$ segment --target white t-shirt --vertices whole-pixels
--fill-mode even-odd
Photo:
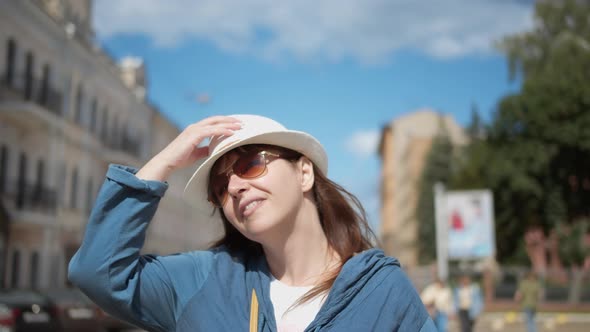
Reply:
[[[472,297],[471,299],[472,293],[472,287],[470,286],[465,286],[467,287],[463,287],[459,288],[458,294],[459,300],[459,307],[460,309],[469,310],[472,304]]]
[[[274,309],[275,318],[278,332],[296,332],[303,331],[313,320],[322,306],[325,296],[318,296],[309,301],[294,307],[290,307],[307,292],[314,287],[310,286],[299,287],[286,285],[275,278],[271,276],[270,289],[270,296]]]
[[[437,311],[441,311],[448,314],[452,311],[452,296],[450,288],[446,286],[442,286],[437,283],[433,283],[424,289],[421,294],[421,298],[424,304],[428,306],[433,304]]]

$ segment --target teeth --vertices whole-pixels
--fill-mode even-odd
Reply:
[[[246,211],[252,208],[260,203],[260,201],[255,201],[250,203],[245,207],[245,211]]]

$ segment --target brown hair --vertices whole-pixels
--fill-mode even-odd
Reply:
[[[365,211],[360,202],[355,196],[336,183],[328,179],[314,164],[314,184],[312,189],[322,228],[326,236],[330,248],[336,252],[341,259],[340,264],[328,271],[322,281],[303,296],[296,304],[304,303],[329,290],[332,286],[344,263],[355,254],[375,246],[375,236],[368,224]],[[263,255],[262,246],[258,243],[248,239],[230,224],[220,208],[220,212],[225,232],[224,236],[214,243],[212,247],[225,246],[233,254],[242,253],[246,255]],[[302,157],[300,153],[284,148],[270,145],[248,145],[248,151],[250,147],[261,150],[268,149],[272,151],[278,151],[284,160],[295,161]]]

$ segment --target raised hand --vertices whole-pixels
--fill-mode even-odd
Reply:
[[[208,147],[199,147],[199,144],[205,139],[209,137],[222,135],[227,136],[233,135],[234,131],[240,129],[242,125],[240,121],[234,118],[227,116],[213,116],[196,123],[190,125],[184,130],[166,147],[145,164],[136,174],[137,177],[146,180],[151,180],[166,181],[170,174],[176,170],[192,165],[198,160],[207,156],[208,152]]]

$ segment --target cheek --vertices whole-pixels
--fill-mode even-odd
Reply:
[[[223,208],[223,213],[230,223],[235,226],[236,222],[236,216],[232,207],[231,206],[231,198],[228,198],[229,203],[228,203],[226,207]]]
[[[287,168],[272,175],[275,176],[269,177],[267,186],[271,191],[273,198],[279,201],[283,204],[292,204],[292,201],[299,199],[302,195],[302,190],[300,182],[300,177],[292,168]]]

